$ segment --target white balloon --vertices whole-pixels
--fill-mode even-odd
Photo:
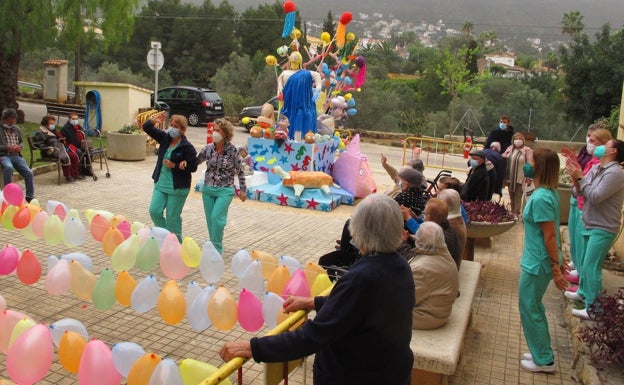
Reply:
[[[239,290],[246,289],[251,291],[259,297],[265,292],[264,283],[264,278],[262,274],[262,263],[258,260],[253,260],[250,264],[241,277],[239,283]]]
[[[46,210],[49,215],[55,214],[54,213],[58,205],[62,206],[65,213],[67,213],[69,210],[68,206],[61,202],[54,200],[50,200],[46,202]]]
[[[79,219],[66,217],[63,225],[64,231],[64,236],[65,244],[70,247],[83,245],[86,239],[87,230],[85,226]]]
[[[232,271],[236,277],[241,278],[244,272],[252,261],[252,257],[248,251],[244,249],[242,249],[235,253],[232,259],[231,266]]]
[[[64,293],[70,289],[71,285],[71,274],[68,260],[60,260],[55,263],[53,268],[48,271],[46,275],[44,285],[48,294],[53,295],[60,295]]]
[[[221,280],[225,267],[224,261],[221,255],[210,241],[206,241],[203,246],[202,251],[200,265],[200,273],[205,280],[210,283],[215,283]]]
[[[196,331],[200,332],[210,327],[212,323],[208,316],[207,308],[209,299],[215,291],[214,286],[210,285],[203,289],[201,293],[196,297],[191,305],[191,309],[187,314],[190,325]]]
[[[83,268],[84,268],[89,271],[92,271],[93,266],[93,262],[91,258],[85,254],[81,252],[73,252],[61,256],[60,259],[69,261],[70,262],[73,260],[79,261]]]
[[[282,266],[280,265],[285,265],[289,271],[290,275],[292,276],[298,269],[302,269],[303,267],[299,261],[293,257],[285,255],[284,255],[279,258],[278,266]]]
[[[177,364],[171,359],[166,358],[160,361],[157,365],[152,373],[149,383],[149,385],[184,385],[182,377]]]
[[[202,290],[201,286],[194,281],[190,281],[187,287],[187,290],[185,294],[186,312],[186,314],[190,314],[191,306],[193,302],[201,292]]]
[[[266,292],[263,300],[262,309],[262,314],[266,324],[271,328],[274,328],[277,324],[278,316],[282,310],[283,304],[285,301],[281,296],[275,293],[271,292]]]
[[[54,345],[58,348],[60,340],[63,335],[65,331],[72,331],[77,333],[84,337],[85,341],[89,340],[87,329],[85,327],[81,322],[75,319],[69,318],[64,318],[49,325],[50,331]]]
[[[47,258],[47,270],[48,272],[53,269],[60,259],[57,257],[53,255],[49,255]]]
[[[170,232],[170,231],[164,228],[158,227],[151,227],[150,230],[150,235],[155,238],[158,242],[159,246],[159,248],[163,246],[162,245],[166,237]]]
[[[139,345],[133,342],[122,342],[114,345],[112,349],[112,358],[113,364],[118,373],[126,379],[132,367],[139,358],[146,354],[145,353],[144,349]]]
[[[131,295],[131,307],[136,311],[140,313],[144,313],[155,307],[157,303],[159,294],[159,286],[157,281],[153,275],[150,275],[145,278],[136,286]]]

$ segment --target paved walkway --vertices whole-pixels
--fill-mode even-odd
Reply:
[[[510,231],[496,238],[491,249],[476,248],[475,259],[483,264],[483,271],[475,300],[472,327],[466,337],[462,360],[456,373],[450,380],[450,384],[572,384],[570,338],[563,319],[565,300],[551,285],[545,299],[557,362],[557,372],[551,375],[526,373],[519,368],[519,358],[526,348],[521,329],[517,306],[518,297],[517,288],[523,231],[522,224],[518,224]],[[218,352],[224,341],[248,338],[252,335],[239,327],[224,333],[212,327],[201,333],[193,331],[186,320],[175,326],[164,324],[155,309],[143,314],[117,304],[110,310],[102,311],[68,293],[57,297],[48,296],[44,287],[44,279],[31,286],[23,285],[15,275],[0,277],[0,292],[5,298],[10,308],[24,312],[38,322],[48,324],[67,317],[78,319],[85,324],[92,338],[97,338],[111,345],[123,341],[134,341],[146,350],[178,362],[187,357],[217,365],[222,364]],[[231,273],[230,262],[234,253],[242,248],[266,251],[276,256],[289,255],[304,263],[309,261],[316,262],[321,255],[333,249],[334,243],[352,210],[350,206],[341,206],[329,213],[298,209],[253,201],[241,202],[235,199],[230,210],[225,235],[223,256],[226,262],[226,271],[221,283],[237,297],[238,281]],[[134,162],[109,161],[111,179],[104,178],[104,172],[96,169],[99,181],[90,180],[57,186],[55,172],[36,176],[37,197],[43,206],[47,200],[58,200],[79,211],[83,220],[86,209],[104,209],[116,214],[123,214],[130,220],[150,224],[148,208],[152,190],[151,172],[156,158],[152,156],[144,161]],[[82,251],[94,259],[93,271],[97,274],[110,265],[110,259],[102,251],[101,245],[88,236],[85,244],[78,249],[71,249],[62,245],[51,246],[42,241],[28,241],[18,231],[1,228],[0,234],[1,243],[12,243],[21,251],[30,248],[42,262],[49,255],[61,255],[74,251]],[[183,213],[184,236],[192,236],[200,246],[208,238],[200,194],[191,192]],[[400,150],[363,144],[363,152],[369,155],[380,191],[388,187],[389,181],[378,164],[379,152],[386,151],[392,163],[399,165]],[[38,384],[77,384],[77,376],[63,370],[56,355],[51,372]],[[248,363],[244,372],[244,384],[261,384],[261,366]],[[197,269],[192,269],[191,274],[179,282],[183,292],[191,279],[206,286]],[[196,131],[191,140],[199,147],[204,142],[203,131]],[[4,355],[0,358],[0,378],[7,378],[6,359]],[[298,369],[290,383],[302,383],[303,371]],[[133,268],[132,273],[138,281],[147,274]],[[161,286],[167,281],[158,270],[158,279]],[[311,358],[307,365],[307,377],[311,378]],[[244,141],[244,133],[237,131],[237,140]],[[194,177],[194,183],[200,176],[199,171]],[[266,326],[258,334],[266,333]]]

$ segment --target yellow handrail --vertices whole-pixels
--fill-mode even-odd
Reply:
[[[420,137],[406,137],[403,142],[402,166],[408,161],[407,152],[410,148],[412,151],[412,155],[411,159],[421,158],[425,167],[434,168],[445,169],[462,172],[466,170],[465,168],[458,168],[444,163],[444,158],[446,154],[457,155],[462,154],[465,150],[470,151],[477,149],[483,149],[483,145],[470,142],[460,142],[434,138]],[[429,162],[429,154],[442,154],[441,164]],[[422,150],[427,150],[427,156],[423,159]],[[413,156],[415,152],[417,155]]]

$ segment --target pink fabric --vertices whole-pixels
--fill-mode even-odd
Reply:
[[[376,184],[366,156],[360,153],[359,134],[356,134],[348,145],[346,149],[334,163],[332,174],[334,181],[344,189],[359,199],[376,192]]]
[[[593,166],[600,163],[600,159],[596,158],[597,157],[592,157],[586,165],[584,169],[583,170],[583,174],[584,176],[589,173],[589,172]],[[583,210],[584,206],[584,196],[580,195],[578,196],[577,197],[577,205],[580,210]]]

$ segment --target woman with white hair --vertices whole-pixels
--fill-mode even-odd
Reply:
[[[368,196],[355,207],[349,226],[349,230],[362,255],[338,281],[327,297],[289,297],[284,304],[284,311],[317,310],[315,318],[307,321],[301,328],[283,334],[253,338],[249,341],[228,342],[220,351],[221,358],[228,361],[235,357],[253,358],[259,362],[284,362],[315,354],[314,371],[314,384],[390,384],[409,385],[414,355],[410,348],[412,317],[412,310],[414,306],[414,284],[408,264],[396,251],[402,240],[403,219],[399,206],[393,199],[382,194],[374,194]]]

